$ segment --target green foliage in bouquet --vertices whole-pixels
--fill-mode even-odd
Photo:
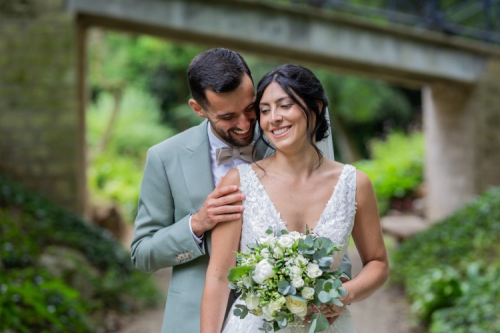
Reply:
[[[50,202],[41,196],[32,193],[0,175],[0,301],[2,310],[0,316],[0,331],[13,328],[17,332],[61,332],[65,331],[80,332],[88,332],[90,327],[99,325],[98,318],[92,314],[102,314],[109,310],[129,311],[157,303],[159,296],[151,277],[133,269],[128,252],[104,230],[86,223],[82,218]],[[73,276],[58,275],[41,263],[41,256],[50,254],[50,250],[55,250],[59,258],[71,252],[89,264],[75,267],[80,282],[85,277],[84,288],[77,289]],[[55,270],[61,272],[66,261],[58,261]]]
[[[362,160],[355,163],[356,167],[367,174],[370,178],[373,184],[377,198],[380,214],[384,215],[390,207],[390,200],[393,198],[401,198],[411,193],[416,190],[423,180],[424,150],[424,140],[423,133],[417,132],[410,135],[406,135],[400,132],[393,132],[383,141],[375,138],[370,144],[371,156],[372,160]]]
[[[500,246],[497,241],[500,230],[500,188],[493,188],[452,215],[428,230],[418,234],[406,241],[392,255],[393,262],[391,276],[392,281],[403,284],[407,294],[413,303],[413,308],[418,317],[431,328],[431,333],[452,332],[493,332],[500,331],[500,296],[497,278],[500,261]]]
[[[228,272],[229,287],[242,293],[241,299],[245,301],[245,305],[239,304],[235,306],[234,314],[243,320],[249,312],[264,319],[262,330],[267,332],[274,331],[290,326],[304,326],[303,321],[308,313],[308,308],[313,307],[319,309],[323,305],[343,305],[339,298],[347,296],[340,279],[342,270],[330,271],[333,260],[333,254],[340,250],[330,239],[312,234],[307,230],[305,236],[295,232],[289,233],[284,229],[274,235],[272,229],[267,229],[268,237],[261,239],[255,244],[248,244],[250,251],[246,253],[236,252],[237,265]],[[326,329],[329,325],[328,321],[322,313],[316,313],[311,316],[312,322],[309,332],[319,332]]]

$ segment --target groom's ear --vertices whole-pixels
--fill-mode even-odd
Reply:
[[[205,112],[203,108],[196,100],[192,99],[191,98],[188,102],[191,108],[196,114],[202,118],[206,118],[206,116]]]

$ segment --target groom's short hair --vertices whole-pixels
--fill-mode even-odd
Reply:
[[[234,51],[223,48],[214,48],[203,52],[194,58],[191,62],[188,68],[188,81],[191,95],[203,108],[209,105],[206,95],[206,89],[216,92],[230,92],[236,89],[240,85],[245,72],[253,81],[250,69],[241,55]]]

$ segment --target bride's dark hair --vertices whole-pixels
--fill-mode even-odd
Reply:
[[[310,124],[311,112],[314,113],[316,120],[314,126],[311,130],[309,125],[305,134],[309,142],[315,149],[319,157],[318,166],[322,163],[323,156],[322,153],[315,143],[322,140],[328,136],[329,130],[329,125],[325,117],[328,104],[328,99],[322,85],[315,75],[308,69],[300,65],[286,64],[274,69],[264,75],[258,84],[256,98],[254,105],[259,125],[259,133],[257,141],[262,140],[265,144],[274,149],[264,137],[260,122],[260,112],[259,105],[265,90],[272,82],[277,82],[290,98],[301,107],[305,114],[307,123]]]

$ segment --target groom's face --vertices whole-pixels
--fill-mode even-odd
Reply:
[[[230,92],[217,93],[207,89],[206,94],[208,102],[207,107],[198,112],[193,108],[197,114],[208,119],[215,135],[230,146],[246,146],[252,142],[256,120],[256,115],[253,106],[255,96],[253,83],[249,76],[245,74],[239,87]]]

